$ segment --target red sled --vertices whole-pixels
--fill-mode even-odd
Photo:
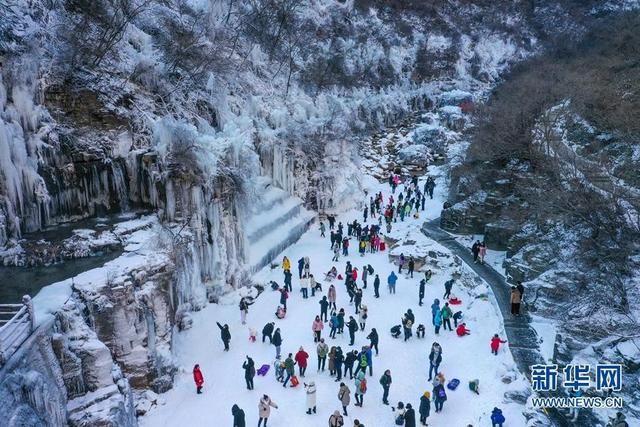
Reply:
[[[384,251],[386,247],[386,246],[385,242],[380,242],[379,247],[379,251]]]
[[[462,301],[457,298],[451,298],[453,299],[449,299],[449,304],[454,305],[458,305],[462,304]]]
[[[299,381],[297,377],[298,376],[293,375],[291,378],[291,387],[297,387],[295,386],[299,385]]]

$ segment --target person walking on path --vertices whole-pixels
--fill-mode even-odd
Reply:
[[[471,250],[471,251],[473,255],[473,259],[474,263],[477,263],[478,261],[478,257],[480,250],[480,241],[478,240],[472,245]]]
[[[309,415],[316,413],[316,389],[315,382],[312,381],[308,384],[304,384],[306,391],[306,403],[307,409],[306,413]]]
[[[491,345],[490,343],[492,354],[497,355],[501,343],[505,343],[508,341],[500,339],[499,335],[495,333],[491,340]]]
[[[314,336],[314,343],[316,343],[320,341],[321,337],[321,333],[324,326],[324,324],[320,318],[320,316],[316,316],[315,319],[312,324],[312,329]]]
[[[219,328],[221,332],[221,338],[223,342],[224,346],[224,351],[229,351],[229,346],[231,338],[231,334],[230,333],[228,324],[225,324],[223,327],[219,322],[215,322]]]
[[[268,395],[265,394],[259,401],[259,420],[258,427],[260,427],[264,420],[264,427],[267,427],[267,422],[270,415],[271,409],[272,407],[277,409],[278,408],[277,404],[270,399]]]
[[[511,289],[511,294],[510,298],[511,304],[511,314],[514,316],[519,316],[520,312],[521,296],[520,292],[517,288],[516,286],[512,286]]]
[[[276,359],[280,359],[281,355],[281,350],[282,340],[279,328],[276,328],[271,343],[275,346],[276,350]]]
[[[294,369],[295,365],[295,361],[294,363],[292,352],[291,354],[290,352],[287,358],[284,363],[286,376],[282,386],[286,388],[286,386],[289,380],[295,373]]]
[[[392,382],[392,378],[390,372],[391,371],[387,369],[384,373],[380,379],[380,383],[383,388],[383,393],[382,400],[383,404],[388,405],[389,405],[388,399],[390,386]]]
[[[373,285],[374,287],[374,294],[375,298],[379,298],[380,297],[379,293],[380,279],[378,275],[376,273]]]
[[[237,404],[232,405],[233,427],[246,427],[245,420],[245,415],[244,411],[240,408],[239,408]]]
[[[343,410],[343,414],[344,416],[348,416],[348,414],[347,409],[350,402],[350,394],[351,392],[347,385],[343,382],[341,382],[338,394],[338,399],[340,400]]]
[[[423,279],[421,279],[419,283],[419,306],[421,306],[423,305],[423,301],[425,294],[425,289],[426,281]]]
[[[365,372],[362,371],[357,374],[355,381],[355,389],[356,387],[355,396],[356,402],[355,406],[363,407],[363,398],[367,391],[367,381],[365,377]]]
[[[265,342],[265,338],[268,337],[271,345],[272,343],[272,337],[275,326],[275,322],[269,322],[263,327],[262,334],[262,340],[263,344]]]
[[[378,347],[379,339],[378,334],[376,328],[372,328],[371,332],[370,333],[366,338],[370,340],[370,346],[368,346],[372,349],[375,348],[377,356],[379,352]]]
[[[323,222],[320,222],[319,227],[321,233],[321,237],[326,237],[325,234],[325,226]]]
[[[304,377],[305,375],[306,370],[307,366],[307,362],[309,357],[308,353],[304,350],[302,346],[301,346],[295,356],[295,360],[299,368],[299,371],[300,377]]]
[[[429,371],[428,380],[431,381],[433,377],[438,373],[439,367],[442,360],[442,349],[438,342],[433,342],[429,356],[430,366]]]
[[[342,415],[341,415],[339,410],[337,410],[330,416],[329,421],[329,427],[343,427],[344,425],[344,421]]]
[[[316,349],[317,351],[318,367],[317,371],[320,372],[320,371],[324,372],[326,363],[326,359],[329,352],[329,348],[327,344],[325,343],[324,339],[320,339],[320,341],[317,346]]]
[[[245,377],[246,385],[248,390],[253,390],[254,386],[253,381],[256,373],[254,360],[247,356],[245,361],[242,366],[245,371]]]
[[[431,396],[429,391],[425,391],[423,395],[421,396],[420,401],[419,411],[420,417],[420,421],[421,425],[426,426],[427,424],[427,418],[429,417],[430,413],[431,404],[430,399]]]
[[[447,299],[450,297],[451,291],[455,281],[455,279],[451,279],[445,282],[444,287],[445,285],[445,292],[443,296],[443,299]]]
[[[397,278],[396,274],[392,271],[388,277],[387,281],[389,289],[390,294],[395,294],[396,288]]]
[[[201,372],[199,364],[196,364],[193,369],[193,376],[197,391],[197,394],[202,394],[202,390],[204,382],[204,378],[202,372]]]
[[[487,253],[487,247],[485,243],[484,242],[480,244],[479,253],[479,258],[480,264],[484,265],[484,261]]]

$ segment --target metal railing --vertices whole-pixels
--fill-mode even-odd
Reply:
[[[28,295],[24,295],[22,304],[0,304],[0,366],[4,365],[9,358],[17,351],[20,346],[31,334],[35,328],[35,319],[32,301]]]

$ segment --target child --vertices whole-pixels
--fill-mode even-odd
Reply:
[[[282,306],[278,306],[277,310],[275,314],[278,319],[282,319],[285,317],[286,313]]]
[[[255,343],[256,341],[257,332],[255,328],[249,328],[249,340],[250,342]]]
[[[417,337],[420,338],[424,338],[425,336],[425,327],[423,324],[419,324],[417,328]]]
[[[505,343],[508,341],[500,339],[499,335],[498,334],[494,334],[493,338],[491,340],[491,345],[490,343],[492,353],[495,355],[499,354],[498,353],[499,347],[501,343]]]
[[[467,329],[465,323],[461,323],[456,329],[456,332],[459,337],[462,337],[466,335],[470,335],[470,330]]]

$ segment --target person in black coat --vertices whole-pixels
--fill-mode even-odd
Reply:
[[[246,427],[245,420],[245,415],[243,410],[239,408],[237,404],[234,404],[232,408],[233,422],[233,427]]]
[[[405,427],[416,427],[415,416],[415,411],[412,407],[410,403],[406,404],[406,410],[404,415]]]
[[[420,401],[419,411],[420,417],[420,422],[422,425],[426,425],[426,421],[429,416],[430,412],[430,395],[428,391],[421,396]]]
[[[355,337],[355,333],[359,328],[359,327],[356,320],[351,316],[350,315],[350,319],[347,325],[349,331],[350,341],[349,345],[351,346],[354,345]]]
[[[327,311],[330,303],[328,301],[326,296],[322,296],[324,297],[319,301],[321,311],[320,314],[320,318],[325,322],[327,322]]]
[[[370,341],[370,348],[373,349],[375,348],[376,354],[377,356],[379,352],[378,347],[378,345],[379,339],[377,331],[374,327],[371,331],[370,333],[367,337]]]
[[[253,360],[247,355],[247,359],[242,366],[245,371],[245,379],[248,390],[253,390],[254,386],[253,381],[256,372],[255,368],[255,364]]]
[[[215,322],[221,331],[221,338],[223,342],[225,347],[224,351],[229,351],[229,345],[231,338],[231,336],[228,325],[226,323],[223,327],[219,322]]]
[[[276,348],[276,358],[280,359],[280,352],[281,348],[282,340],[279,327],[277,328],[274,333],[271,342]]]
[[[414,256],[410,256],[408,264],[408,274],[409,274],[412,279],[413,277],[414,269],[415,265],[415,261],[413,257]]]
[[[292,292],[292,274],[289,270],[285,270],[284,275],[284,282],[285,288],[288,292]]]
[[[265,342],[265,338],[268,337],[270,341],[270,345],[272,342],[272,335],[274,330],[275,324],[274,322],[269,322],[263,327],[262,334],[262,340],[263,344]]]
[[[341,347],[338,346],[336,349],[335,356],[336,379],[335,382],[337,382],[341,381],[342,377],[342,367],[344,359],[344,356]]]
[[[305,263],[304,258],[300,258],[298,261],[298,265],[299,277],[300,280],[302,278],[302,274],[304,269],[304,265]]]
[[[423,301],[422,303],[425,293],[425,289],[426,281],[423,279],[422,279],[419,284],[419,306],[423,306]]]
[[[379,298],[379,293],[380,279],[378,275],[376,273],[373,285],[374,287],[374,294],[375,298]]]
[[[358,358],[358,354],[356,350],[347,353],[344,363],[344,376],[346,379],[347,373],[348,371],[349,373],[349,378],[353,380],[353,366],[356,361]]]

